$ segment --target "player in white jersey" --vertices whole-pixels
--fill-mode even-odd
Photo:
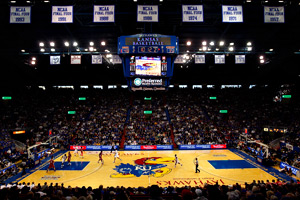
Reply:
[[[78,146],[75,146],[74,156],[77,156],[78,154]]]
[[[64,164],[67,158],[67,156],[68,155],[64,154],[61,159],[62,159],[61,169],[62,168],[64,167]]]
[[[123,160],[119,158],[119,155],[117,149],[116,149],[114,153],[115,154],[114,157],[114,162],[113,162],[114,164],[117,157],[121,162]]]
[[[177,164],[180,164],[182,167],[182,165],[179,160],[176,154],[175,155],[175,168]]]

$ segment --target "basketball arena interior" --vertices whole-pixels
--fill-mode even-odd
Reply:
[[[0,54],[0,200],[113,200],[145,199],[186,200],[293,200],[300,199],[300,5],[300,0],[2,0],[0,4],[1,41]]]

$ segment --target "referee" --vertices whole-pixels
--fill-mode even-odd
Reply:
[[[196,172],[195,173],[199,172],[200,174],[200,170],[198,169],[199,163],[197,158],[196,157],[194,163],[196,168]]]

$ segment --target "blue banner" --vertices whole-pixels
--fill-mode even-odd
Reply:
[[[173,145],[125,145],[124,150],[173,150]]]
[[[211,145],[207,144],[209,145],[179,145],[178,148],[180,150],[200,150],[211,149]]]
[[[295,176],[299,170],[300,169],[298,169],[287,164],[283,162],[280,163],[280,168],[284,168],[287,167],[287,169],[290,169],[290,167],[292,172]]]

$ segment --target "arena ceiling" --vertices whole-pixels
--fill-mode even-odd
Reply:
[[[204,65],[195,65],[193,59],[188,63],[175,65],[173,83],[195,83],[228,82],[234,83],[247,82],[251,83],[258,82],[296,82],[300,77],[299,62],[300,54],[300,0],[286,0],[282,1],[276,0],[198,0],[140,0],[136,2],[129,0],[51,0],[45,4],[44,0],[31,0],[29,4],[24,0],[16,0],[16,4],[6,1],[0,1],[1,43],[0,53],[3,61],[0,71],[2,75],[1,82],[5,84],[10,83],[88,83],[126,83],[121,65],[113,65],[109,62],[96,66],[90,65],[88,61],[79,66],[70,65],[54,67],[49,65],[49,53],[40,53],[39,41],[49,46],[49,41],[54,41],[56,52],[60,52],[64,57],[77,50],[71,48],[67,50],[64,44],[65,40],[70,42],[77,41],[84,56],[89,53],[83,50],[89,47],[89,42],[93,41],[99,53],[105,54],[108,49],[114,55],[117,51],[117,40],[119,36],[141,33],[154,33],[178,36],[180,54],[186,54],[188,50],[190,56],[204,53],[198,50],[202,47],[202,41],[214,41],[216,45],[206,52],[208,62]],[[51,24],[51,5],[74,5],[74,22],[70,24]],[[32,5],[32,15],[31,24],[9,24],[9,5]],[[159,4],[159,23],[141,23],[136,20],[137,4]],[[204,23],[182,23],[182,4],[204,4]],[[105,4],[112,4],[116,5],[115,23],[93,23],[93,5],[102,5]],[[244,23],[222,23],[222,5],[243,5]],[[275,6],[280,5],[285,6],[285,24],[264,23],[263,5]],[[234,43],[235,50],[231,53],[226,52],[226,65],[214,65],[212,56],[216,53],[217,43],[222,40],[227,44]],[[235,65],[233,55],[247,52],[245,65]],[[32,66],[27,63],[32,56],[37,56],[37,66]],[[252,42],[253,51],[249,52],[245,51],[247,42]],[[264,55],[267,63],[259,64],[259,55]],[[106,41],[105,47],[100,45],[100,41]],[[191,46],[186,45],[187,41],[191,41]],[[24,49],[25,53],[20,51]]]

